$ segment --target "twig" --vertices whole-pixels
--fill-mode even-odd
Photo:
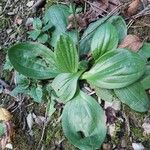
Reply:
[[[44,123],[42,133],[40,140],[36,149],[37,150],[39,149],[41,144],[44,137],[45,132],[49,118],[48,116],[48,112],[51,101],[50,97],[49,99],[48,97],[48,101],[45,114],[46,121]],[[50,95],[51,95],[51,94],[50,93]]]
[[[85,2],[94,7],[106,13],[107,13],[109,12],[101,8],[90,2],[86,0],[84,0]]]
[[[38,0],[32,7],[31,9],[36,10],[34,11],[38,10],[38,8],[45,5],[46,1],[47,0]]]
[[[129,22],[127,26],[128,28],[129,29],[137,18],[148,15],[150,15],[150,4],[141,11],[137,14],[133,16],[132,17],[132,18]],[[127,19],[129,19],[128,17]]]
[[[123,104],[123,116],[125,120],[126,128],[128,136],[130,136],[130,125],[129,120],[125,112],[125,109]]]
[[[2,12],[3,13],[6,9],[8,6],[10,2],[10,0],[7,0],[6,4]]]
[[[149,5],[142,10],[142,11],[137,14],[133,16],[133,19],[136,19],[142,16],[149,15],[150,15],[150,3]]]

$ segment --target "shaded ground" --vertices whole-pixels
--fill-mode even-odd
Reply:
[[[2,65],[4,64],[5,56],[8,47],[13,44],[20,41],[24,41],[27,39],[26,28],[25,23],[26,25],[27,18],[37,16],[35,15],[41,14],[42,10],[40,9],[38,12],[38,14],[31,11],[29,9],[26,5],[29,0],[12,0],[4,1],[0,3],[0,7],[3,9],[0,12],[0,72],[0,77],[5,79],[9,83],[11,79],[9,72],[2,74]],[[14,146],[14,150],[27,150],[31,149],[36,150],[41,137],[42,131],[42,127],[35,124],[33,127],[33,134],[30,134],[26,122],[26,118],[29,112],[34,112],[36,115],[43,116],[45,112],[45,104],[38,105],[32,103],[31,99],[26,99],[21,103],[17,101],[10,96],[1,94],[0,97],[1,101],[1,105],[7,107],[5,108],[10,108],[11,105],[15,105],[9,109],[13,114],[14,118],[15,129],[16,135],[13,142]],[[121,118],[125,119],[125,123],[118,120],[117,125],[117,129],[114,138],[107,137],[104,145],[103,146],[103,150],[110,150],[114,148],[111,147],[116,147],[113,149],[123,150],[132,150],[132,142],[138,142],[142,142],[144,146],[148,149],[150,149],[150,137],[146,136],[147,137],[143,136],[143,131],[142,126],[145,117],[150,116],[150,111],[146,114],[142,114],[136,113],[132,111],[128,107],[123,107],[124,111],[120,113]],[[61,111],[58,107],[58,112],[54,114],[49,123],[46,134],[43,140],[43,150],[75,150],[75,148],[68,143],[65,139],[63,135],[60,123],[58,118],[59,118]],[[129,33],[133,33],[139,36],[144,40],[150,42],[150,16],[146,16],[141,18],[135,20],[135,21],[129,29]],[[22,23],[17,26],[15,22],[16,18],[22,19]],[[132,141],[130,139],[132,136]],[[130,128],[129,130],[128,125]]]

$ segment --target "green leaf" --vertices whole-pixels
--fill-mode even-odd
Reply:
[[[16,84],[22,86],[22,88],[26,89],[27,88],[28,88],[30,84],[30,80],[26,77],[18,73],[16,75]]]
[[[65,103],[73,98],[76,92],[77,88],[77,82],[79,77],[81,73],[80,72],[75,74],[67,73],[62,73],[55,78],[52,83],[52,86],[55,91],[61,102]]]
[[[42,32],[48,31],[49,29],[53,27],[52,23],[50,21],[42,28]]]
[[[52,93],[51,98],[48,108],[48,116],[51,117],[56,110],[56,108],[54,107],[56,103],[55,102],[55,97]]]
[[[84,73],[82,77],[82,79],[85,79],[91,84],[98,87],[103,88],[109,89],[120,88],[127,86],[133,83],[137,80],[143,75],[145,68],[145,62],[141,59],[139,55],[126,49],[118,49],[114,51],[110,51],[106,53],[98,59],[94,66],[87,72]]]
[[[0,123],[0,138],[2,138],[2,137],[5,133],[7,129],[6,130],[6,126],[5,123],[1,122]]]
[[[42,101],[42,94],[43,96],[42,86],[39,86],[39,84],[36,88],[35,86],[31,87],[31,89],[29,95],[32,97],[35,102],[41,103]]]
[[[95,90],[97,96],[102,99],[102,100],[111,102],[112,101],[116,98],[115,97],[113,90],[107,89],[96,87],[94,87],[94,91]]]
[[[62,35],[57,43],[57,47],[55,51],[56,62],[57,66],[61,72],[70,73],[74,73],[78,71],[78,59],[79,59],[76,47],[72,40],[69,36]]]
[[[62,116],[62,124],[63,130],[65,135],[72,144],[78,148],[84,150],[92,150],[99,149],[105,138],[106,134],[106,120],[104,112],[100,106],[95,100],[95,99],[81,91],[80,91],[78,95],[71,101],[70,101],[65,105]]]
[[[47,34],[43,34],[38,37],[38,42],[42,43],[46,43],[48,40],[48,35]]]
[[[120,16],[113,16],[109,18],[108,22],[112,24],[116,29],[119,39],[119,43],[120,42],[126,37],[127,33],[127,26],[125,20]]]
[[[140,81],[143,86],[145,90],[148,89],[150,89],[150,65],[147,65],[143,76],[142,77]]]
[[[39,18],[35,18],[33,21],[33,29],[41,29],[42,27],[42,22]]]
[[[11,96],[15,96],[15,97],[19,95],[17,94],[28,94],[29,93],[29,89],[25,89],[25,88],[19,85],[17,85],[10,93]]]
[[[81,70],[86,71],[88,68],[88,63],[90,63],[86,60],[81,60],[79,63],[79,68],[78,66],[79,70]]]
[[[95,60],[99,58],[102,55],[108,51],[112,50],[117,48],[118,42],[118,35],[116,30],[114,26],[109,23],[106,23],[104,24],[97,29],[92,39],[91,46],[92,55]]]
[[[116,29],[118,34],[119,40],[120,41],[122,41],[127,34],[127,27],[125,22],[121,16],[114,16],[110,17],[109,16],[105,17],[96,21],[96,22],[90,24],[86,30],[84,32],[81,38],[80,45],[80,54],[86,54],[90,51],[91,43],[94,33],[96,33],[98,28],[104,23],[107,22],[112,24]]]
[[[133,84],[128,86],[128,87],[123,88],[119,89],[115,89],[114,91],[116,95],[121,101],[122,102],[126,104],[131,108],[136,111],[140,112],[144,112],[149,110],[150,106],[150,102],[144,89],[141,83],[139,82],[137,82]]]
[[[147,60],[150,56],[150,43],[148,43],[144,42],[142,47],[138,52],[139,56],[140,55],[146,62]]]
[[[145,77],[141,82],[145,90],[150,89],[150,75],[146,77]]]
[[[50,41],[52,46],[55,47],[60,37],[60,35],[65,34],[71,37],[75,43],[77,40],[77,36],[75,30],[67,31],[68,20],[68,16],[70,15],[69,11],[69,7],[68,7],[64,5],[58,4],[56,5],[52,5],[45,13],[45,17],[44,15],[45,22],[49,22],[50,21],[55,28],[55,29],[52,33],[51,41]]]
[[[26,77],[22,75],[17,72],[16,75],[16,84],[17,86],[12,90],[10,94],[13,96],[17,96],[19,94],[24,93],[22,94],[27,94],[29,90],[30,82],[30,80]]]
[[[29,31],[28,34],[29,34],[29,38],[34,39],[32,40],[36,40],[39,36],[41,34],[41,30],[32,30],[34,31]]]
[[[81,56],[83,54],[87,54],[90,50],[92,38],[94,34],[95,33],[97,28],[101,26],[108,18],[109,17],[105,17],[101,19],[99,19],[99,20],[95,22],[90,24],[86,30],[84,32],[81,38],[80,43],[80,52]]]
[[[9,57],[8,59],[8,55],[6,55],[5,59],[5,63],[3,67],[3,70],[7,70],[12,71],[13,67],[11,63],[10,62]]]
[[[50,49],[43,45],[38,43],[26,42],[24,43],[20,43],[13,46],[9,49],[8,53],[9,59],[14,68],[20,73],[26,76],[37,79],[46,79],[55,77],[58,73],[58,71],[55,65],[54,56],[53,52]]]

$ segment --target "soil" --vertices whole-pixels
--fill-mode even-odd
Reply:
[[[17,42],[24,41],[28,40],[27,31],[27,27],[25,26],[26,22],[29,17],[33,18],[35,16],[40,16],[45,9],[39,9],[36,13],[30,10],[27,6],[27,3],[31,0],[4,0],[1,2],[0,0],[0,62],[0,78],[5,80],[9,85],[12,77],[10,72],[3,71],[3,66],[5,62],[5,58],[7,53],[7,48],[13,44]],[[15,131],[15,136],[13,140],[13,144],[14,150],[36,150],[42,134],[42,129],[40,125],[34,124],[32,130],[33,128],[32,135],[29,131],[26,120],[27,115],[32,112],[39,116],[44,116],[45,110],[45,104],[34,104],[31,99],[27,99],[19,106],[20,102],[9,96],[10,95],[0,94],[0,100],[1,98],[0,104],[6,108],[11,112],[12,112]],[[147,149],[150,149],[150,136],[144,136],[143,133],[142,125],[146,117],[150,116],[150,112],[143,114],[136,113],[130,109],[126,106],[123,106],[124,110],[124,114],[128,119],[130,128],[130,132],[126,127],[128,125],[124,125],[118,121],[118,128],[116,134],[114,138],[107,137],[103,146],[103,150],[112,150],[112,147],[116,147],[115,150],[132,150],[132,142],[141,142]],[[46,150],[76,150],[65,138],[62,131],[61,125],[58,118],[59,118],[61,111],[58,107],[58,110],[51,118],[46,130],[46,134],[43,140],[43,144],[41,149]],[[129,33],[137,35],[142,38],[141,39],[145,41],[150,42],[150,16],[143,16],[134,20],[133,24],[129,27]],[[22,23],[20,25],[15,23],[16,18],[22,19]],[[133,137],[131,142],[130,137]],[[11,105],[15,106],[10,108]],[[49,3],[47,6],[51,4]],[[129,22],[129,20],[126,21]],[[121,129],[124,128],[124,130]]]

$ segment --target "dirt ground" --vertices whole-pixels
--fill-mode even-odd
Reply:
[[[9,85],[12,77],[10,72],[3,72],[3,65],[5,62],[5,57],[7,53],[7,48],[14,43],[27,40],[27,32],[26,34],[27,29],[25,24],[28,18],[36,16],[40,16],[45,9],[41,9],[36,13],[30,10],[27,6],[27,3],[31,0],[2,0],[0,3],[0,78],[5,80]],[[41,137],[42,131],[42,127],[34,123],[32,135],[29,131],[26,120],[27,115],[31,112],[34,112],[36,115],[43,116],[45,112],[45,104],[38,105],[33,103],[30,99],[26,99],[21,103],[8,95],[0,94],[0,104],[6,108],[7,108],[12,112],[15,131],[15,136],[13,142],[14,150],[36,150]],[[126,120],[129,124],[125,124],[118,122],[118,130],[115,137],[113,139],[108,136],[105,141],[105,143],[103,146],[103,150],[111,150],[113,149],[118,150],[132,150],[132,142],[139,142],[143,144],[146,148],[148,150],[150,149],[150,136],[144,136],[143,133],[142,125],[146,117],[150,117],[150,110],[147,114],[142,114],[136,113],[127,107],[123,105],[123,110],[124,110],[121,114]],[[46,134],[43,140],[42,150],[76,150],[71,144],[70,145],[64,137],[59,120],[60,113],[61,113],[59,108],[58,110],[52,117],[46,130]],[[143,16],[134,20],[133,24],[129,27],[129,33],[137,35],[144,41],[150,42],[150,16]],[[18,18],[22,20],[22,23],[17,25],[15,23]],[[130,126],[130,130],[126,127]],[[132,141],[131,143],[130,137],[132,137]],[[126,21],[129,22],[130,19]]]

